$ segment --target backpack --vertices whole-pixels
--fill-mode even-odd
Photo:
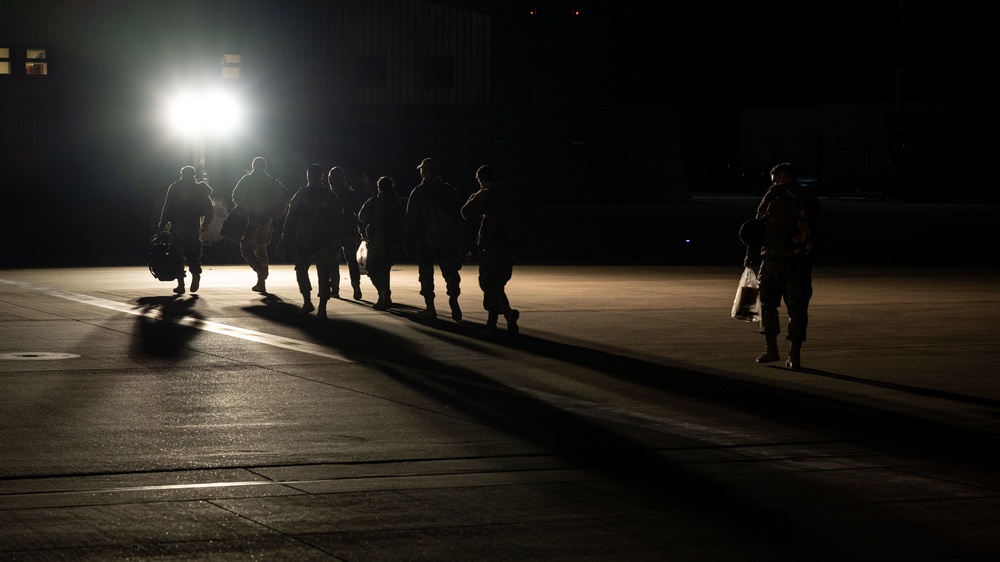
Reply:
[[[776,239],[772,239],[775,244],[779,244],[795,254],[809,254],[812,249],[812,231],[807,209],[800,197],[791,191],[786,190],[770,201],[765,208],[764,218],[769,229],[772,229],[778,233]]]
[[[531,233],[532,227],[532,220],[530,212],[524,202],[504,192],[496,192],[492,205],[492,211],[495,215],[498,231],[497,235],[511,247],[519,247],[525,244]]]
[[[151,238],[149,256],[149,269],[154,278],[160,281],[173,281],[177,279],[177,274],[182,263],[182,256],[171,253],[170,242],[170,236],[169,232],[161,232],[156,234]]]
[[[464,225],[461,216],[451,204],[451,198],[447,196],[442,196],[428,202],[424,215],[424,220],[426,239],[430,241],[443,241],[458,240]]]
[[[296,235],[297,239],[304,242],[320,243],[325,240],[333,241],[340,233],[345,217],[336,194],[329,190],[322,191],[303,190],[302,210],[297,222]]]

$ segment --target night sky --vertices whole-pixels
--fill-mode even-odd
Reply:
[[[590,84],[587,93],[595,103],[654,106],[727,104],[741,108],[888,101],[895,100],[897,67],[905,71],[904,95],[909,99],[947,99],[960,104],[981,104],[987,100],[984,86],[990,82],[984,62],[990,33],[985,12],[957,11],[944,3],[924,1],[885,1],[863,2],[643,2],[592,0],[517,0],[497,3],[503,22],[512,30],[511,44],[523,49],[521,56],[545,56],[555,52],[576,61],[575,74]],[[580,10],[579,17],[570,16],[573,8]]]
[[[913,102],[933,101],[935,107],[967,124],[984,123],[982,127],[971,126],[972,134],[982,133],[982,144],[995,145],[990,123],[996,123],[992,80],[986,60],[991,32],[986,14],[929,1],[819,2],[642,2],[591,0],[517,0],[500,4],[499,52],[513,57],[512,64],[503,64],[495,86],[499,96],[508,91],[525,95],[522,61],[531,61],[537,76],[551,77],[544,87],[534,84],[534,103],[616,107],[668,107],[676,109],[679,135],[692,189],[717,188],[721,172],[737,159],[741,109],[878,103]]]

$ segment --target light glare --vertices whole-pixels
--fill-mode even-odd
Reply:
[[[225,92],[217,90],[203,93],[185,92],[179,94],[168,103],[167,118],[172,128],[179,133],[187,135],[224,135],[230,133],[239,127],[242,116],[242,111],[238,100]]]

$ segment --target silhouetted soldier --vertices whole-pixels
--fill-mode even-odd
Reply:
[[[280,218],[287,212],[289,201],[288,194],[279,181],[267,173],[267,163],[263,157],[255,157],[252,162],[252,172],[241,178],[231,194],[235,205],[242,208],[248,217],[248,224],[240,242],[240,251],[247,263],[257,274],[257,283],[252,287],[253,291],[264,293],[266,289],[265,281],[268,277],[269,265],[267,248],[271,240],[273,220]]]
[[[484,333],[492,336],[495,332],[499,316],[505,316],[508,334],[513,337],[518,334],[519,311],[511,307],[504,288],[512,276],[515,252],[528,234],[531,223],[531,212],[525,200],[504,182],[500,181],[495,169],[488,165],[483,165],[475,172],[480,189],[470,197],[461,210],[463,217],[468,221],[479,220],[479,226],[476,241],[479,266],[479,284],[484,294],[483,307],[489,313]]]
[[[456,189],[439,178],[437,162],[427,157],[417,166],[423,181],[411,191],[408,199],[404,224],[404,242],[409,254],[413,255],[417,263],[421,294],[425,300],[426,308],[417,314],[423,319],[436,319],[434,284],[434,263],[438,264],[445,282],[453,319],[461,321],[462,314],[458,301],[460,293],[460,274],[462,255],[461,239],[463,224],[460,212],[463,201]]]
[[[323,171],[317,163],[307,168],[307,185],[299,189],[292,198],[284,224],[279,247],[290,252],[290,257],[294,263],[298,287],[303,297],[302,313],[307,314],[315,309],[311,300],[311,286],[308,269],[315,262],[318,276],[319,317],[327,318],[327,304],[331,294],[332,276],[336,270],[339,258],[340,244],[338,238],[344,219],[342,207],[337,197],[324,181]]]
[[[403,210],[397,197],[393,179],[383,176],[377,182],[378,194],[365,202],[359,212],[358,219],[361,224],[368,247],[368,254],[366,266],[367,274],[378,293],[378,300],[373,307],[376,310],[386,310],[392,306],[390,283],[390,271],[396,259],[403,226]]]
[[[765,337],[766,351],[755,360],[761,364],[780,360],[776,338],[780,332],[778,306],[784,300],[788,316],[788,339],[791,344],[786,366],[795,369],[801,368],[801,347],[806,338],[808,319],[808,306],[812,293],[811,279],[813,240],[820,223],[820,209],[819,200],[814,190],[797,183],[791,164],[784,163],[774,166],[770,174],[772,185],[765,194],[757,209],[756,218],[764,221],[763,243],[760,249],[749,247],[744,264],[748,267],[760,266],[758,275],[761,307],[761,332]]]
[[[191,292],[198,292],[202,270],[201,258],[203,249],[202,235],[207,229],[214,217],[211,195],[213,191],[209,185],[195,179],[196,169],[191,166],[185,166],[180,171],[181,177],[168,187],[161,213],[159,225],[162,230],[169,227],[171,252],[176,255],[183,256],[183,260],[179,261],[178,284],[173,293],[180,294],[185,293],[185,280],[184,263],[186,262],[192,276],[190,288]]]
[[[360,281],[360,269],[357,260],[357,253],[360,243],[361,235],[357,218],[357,214],[361,205],[361,199],[355,190],[348,184],[344,170],[339,167],[334,167],[329,170],[328,177],[329,185],[337,195],[343,208],[345,218],[340,235],[344,258],[347,264],[351,283],[355,300],[362,300],[362,295]],[[338,270],[333,289],[335,296],[339,297],[339,290],[340,276]]]

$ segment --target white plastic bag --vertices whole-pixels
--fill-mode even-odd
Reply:
[[[758,279],[756,274],[752,268],[747,267],[744,271],[737,290],[732,310],[732,317],[741,320],[749,322],[758,322],[760,319],[760,311],[759,288]]]
[[[367,240],[361,240],[357,253],[356,257],[360,270],[361,274],[367,274],[366,267],[367,259],[368,255]]]

